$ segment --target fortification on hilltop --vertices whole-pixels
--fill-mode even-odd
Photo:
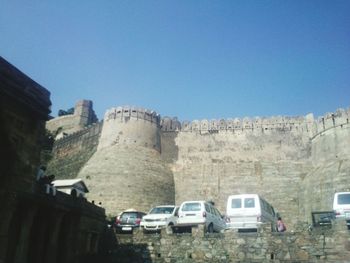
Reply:
[[[81,100],[76,103],[74,110],[72,114],[68,114],[49,120],[46,124],[46,129],[55,134],[56,140],[65,136],[81,130],[90,125],[97,122],[98,120],[95,113],[93,109],[93,105],[92,101],[88,100]]]
[[[144,211],[155,205],[161,204],[174,203],[174,181],[172,173],[168,165],[162,161],[161,156],[160,133],[160,117],[156,112],[137,108],[127,107],[110,108],[106,113],[97,149],[96,151],[83,168],[79,171],[78,176],[85,179],[91,193],[89,199],[101,201],[110,212],[132,208]]]
[[[291,227],[299,221],[310,221],[311,211],[331,209],[333,192],[350,189],[350,126],[349,122],[350,110],[341,109],[317,118],[310,114],[298,117],[276,116],[278,117],[208,120],[195,120],[191,122],[180,122],[177,118],[167,117],[161,118],[156,112],[133,107],[117,107],[106,111],[104,121],[56,141],[53,152],[54,157],[49,166],[58,176],[81,177],[86,181],[91,192],[89,199],[103,202],[109,214],[116,214],[125,209],[132,208],[148,211],[153,205],[172,203],[180,204],[184,200],[212,199],[223,213],[228,196],[237,193],[258,193],[265,197],[285,219]]]

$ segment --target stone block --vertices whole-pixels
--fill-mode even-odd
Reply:
[[[205,226],[204,224],[200,224],[197,226],[192,227],[192,236],[195,238],[200,238],[204,237],[205,233]]]

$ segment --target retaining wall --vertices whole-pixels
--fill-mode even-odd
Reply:
[[[100,122],[63,138],[56,141],[54,144],[52,152],[53,157],[48,166],[47,174],[54,174],[58,179],[76,178],[79,171],[86,163],[97,149],[98,142],[101,131],[104,122]]]
[[[125,251],[128,251],[129,258],[140,259],[134,262],[347,262],[350,257],[350,234],[346,228],[345,221],[337,223],[331,229],[316,229],[310,232],[306,231],[302,231],[278,233],[270,231],[269,226],[265,226],[256,233],[239,233],[232,230],[225,231],[225,233],[215,234],[203,234],[203,227],[192,228],[192,234],[168,234],[164,230],[160,235],[150,234],[144,234],[140,231],[136,231],[133,236],[118,235],[119,248],[115,253],[119,255],[118,259],[122,262],[126,262],[121,255],[126,255]]]

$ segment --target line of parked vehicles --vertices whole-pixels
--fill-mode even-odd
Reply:
[[[257,229],[261,223],[271,223],[272,227],[272,231],[276,231],[276,223],[279,216],[275,211],[272,205],[258,194],[241,194],[239,195],[232,195],[228,197],[226,209],[226,214],[222,215],[219,210],[215,207],[213,202],[207,201],[185,201],[180,206],[170,205],[163,205],[152,208],[147,214],[139,211],[131,210],[127,210],[121,213],[115,220],[114,227],[118,233],[129,232],[136,228],[141,228],[146,232],[152,232],[159,231],[165,227],[181,228],[195,226],[200,224],[204,225],[206,232],[219,232],[231,228],[240,230]],[[333,207],[335,218],[339,218],[346,219],[348,227],[350,228],[350,192],[341,192],[334,195]]]

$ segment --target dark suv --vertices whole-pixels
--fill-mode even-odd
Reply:
[[[140,223],[143,216],[147,214],[146,213],[137,211],[124,211],[121,215],[116,218],[115,225],[116,231],[117,233],[128,232],[132,232],[134,228],[140,227]]]

